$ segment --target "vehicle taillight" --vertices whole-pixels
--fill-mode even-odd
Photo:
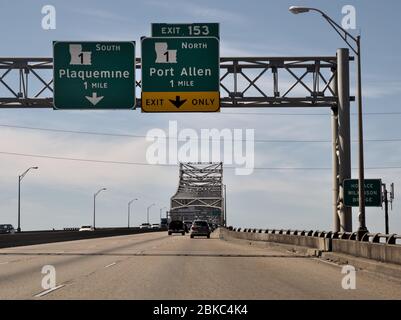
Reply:
[[[193,230],[197,230],[197,227],[193,226],[192,227],[191,229]]]

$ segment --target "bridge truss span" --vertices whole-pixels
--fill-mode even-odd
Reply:
[[[180,163],[179,172],[179,182],[177,191],[171,199],[170,220],[188,220],[201,219],[220,224],[224,224],[224,208],[223,185],[223,162],[217,163]]]

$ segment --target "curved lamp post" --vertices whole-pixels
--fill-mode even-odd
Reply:
[[[17,232],[21,232],[20,217],[20,196],[21,182],[24,177],[31,169],[36,170],[39,168],[36,165],[35,167],[31,167],[26,170],[25,172],[20,175],[19,174],[18,181],[18,223]]]
[[[130,200],[128,203],[128,228],[130,228],[130,209],[131,205],[133,202],[139,200],[137,198]]]
[[[155,203],[151,204],[151,205],[147,207],[147,222],[149,225],[149,209],[156,204]]]
[[[162,215],[162,211],[163,209],[167,209],[167,207],[163,207],[161,208],[160,209],[160,220],[161,222]]]
[[[291,6],[288,10],[294,14],[306,13],[312,11],[320,13],[323,17],[333,28],[347,44],[357,57],[357,89],[358,111],[358,163],[359,183],[358,181],[359,189],[359,219],[358,238],[361,239],[364,234],[368,232],[366,225],[365,210],[364,166],[363,141],[363,125],[362,102],[361,60],[361,38],[359,34],[356,38],[352,35],[321,10],[315,8],[295,6]],[[350,40],[355,43],[351,45]]]
[[[104,188],[102,188],[98,190],[94,195],[93,212],[93,228],[96,229],[96,198],[99,193],[108,189]]]

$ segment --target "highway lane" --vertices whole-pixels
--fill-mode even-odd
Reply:
[[[0,249],[0,299],[396,299],[401,299],[401,281],[364,271],[357,271],[357,290],[343,290],[341,284],[344,275],[341,271],[341,266],[327,263],[314,258],[301,256],[282,250],[252,247],[241,244],[219,240],[217,231],[212,235],[212,239],[191,239],[187,236],[168,236],[165,232],[85,240],[4,249]],[[64,286],[39,298],[34,296],[45,290],[41,286],[43,276],[40,271],[44,265],[54,265],[58,284]]]
[[[41,285],[44,276],[41,272],[43,266],[48,265],[53,265],[56,269],[56,274],[57,284],[64,283],[68,283],[82,279],[112,263],[125,258],[113,255],[115,251],[127,248],[131,254],[139,253],[146,248],[156,246],[169,236],[164,233],[153,234],[142,234],[137,237],[127,236],[91,239],[85,240],[54,243],[3,249],[0,250],[0,299],[25,299],[30,298],[44,290]]]

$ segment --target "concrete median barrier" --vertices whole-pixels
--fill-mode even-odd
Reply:
[[[69,231],[63,230],[47,231],[25,232],[10,234],[6,234],[0,235],[0,248],[23,246],[57,242],[68,241],[96,238],[118,236],[150,232],[154,232],[157,230],[147,230],[136,228],[106,228],[104,229],[98,229],[94,231]]]

